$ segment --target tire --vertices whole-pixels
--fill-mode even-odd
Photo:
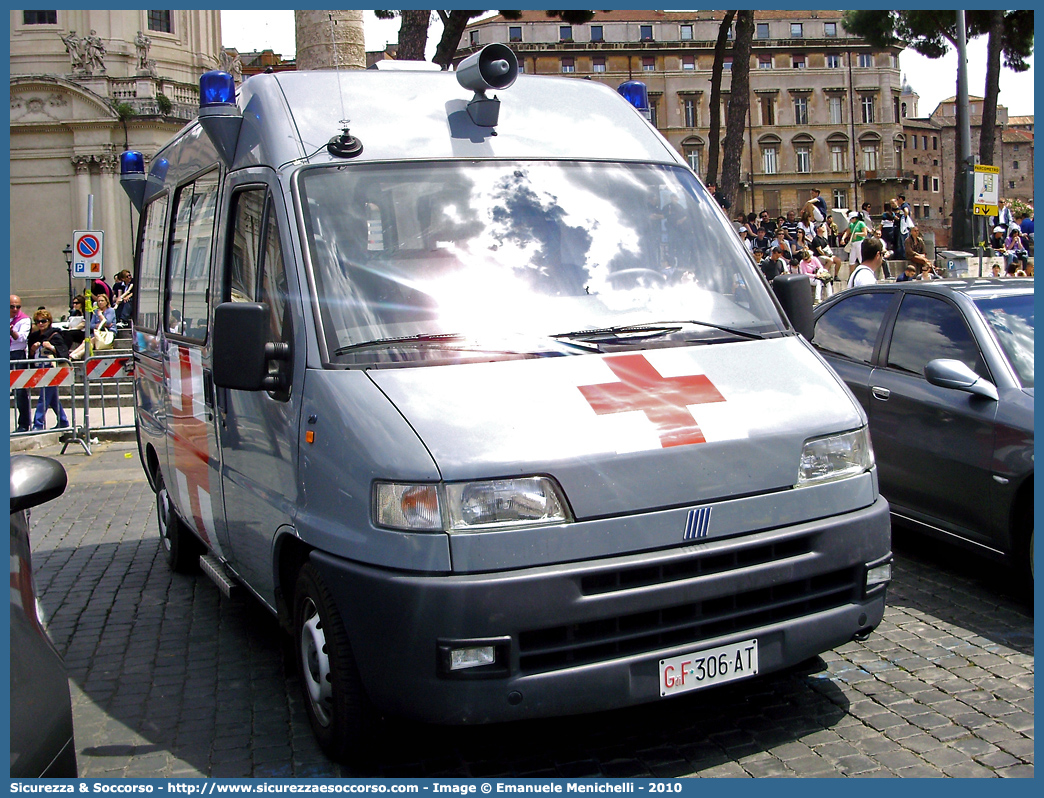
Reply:
[[[156,478],[157,488],[156,492],[157,516],[162,552],[170,569],[179,573],[192,573],[198,566],[198,560],[204,549],[203,545],[181,520],[177,513],[166,487],[161,474],[157,473]]]
[[[293,621],[293,638],[297,674],[301,681],[310,724],[321,749],[333,761],[347,765],[363,763],[372,751],[377,723],[377,717],[364,690],[348,637],[331,595],[320,574],[309,562],[299,570],[295,585]]]

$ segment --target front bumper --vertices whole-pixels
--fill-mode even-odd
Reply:
[[[611,558],[482,574],[426,576],[375,568],[319,552],[310,555],[332,591],[349,634],[363,681],[372,702],[383,710],[437,723],[484,723],[605,710],[660,699],[658,660],[754,637],[759,641],[760,674],[788,667],[868,632],[879,624],[884,612],[885,585],[865,590],[866,568],[891,558],[888,502],[880,498],[865,509],[811,522],[693,545]],[[496,668],[440,673],[440,647],[483,640],[497,645],[500,659]]]

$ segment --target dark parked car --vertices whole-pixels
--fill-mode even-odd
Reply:
[[[32,568],[29,536],[28,509],[61,496],[68,481],[63,466],[51,458],[26,455],[11,456],[10,495],[11,523],[11,554],[10,565],[11,587],[10,659],[11,669],[11,777],[76,777],[77,773],[69,686],[64,664],[39,620]]]
[[[1033,279],[969,279],[879,284],[842,292],[815,308],[813,344],[853,392],[866,411],[878,468],[881,494],[888,499],[894,517],[914,523],[929,532],[968,545],[985,554],[1006,560],[1033,579],[1034,311]]]

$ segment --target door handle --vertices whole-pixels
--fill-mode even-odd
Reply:
[[[887,401],[890,396],[890,392],[888,389],[881,387],[872,387],[871,392],[874,397],[883,401]]]

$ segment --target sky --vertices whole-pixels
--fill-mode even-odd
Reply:
[[[293,11],[222,11],[222,45],[244,51],[271,49],[285,57],[292,57],[295,51]],[[956,52],[952,50],[943,59],[928,59],[910,50],[905,50],[900,56],[900,68],[919,98],[918,116],[929,116],[939,102],[956,94]],[[1002,69],[999,102],[1008,108],[1009,116],[1034,115],[1033,58],[1029,72],[1017,74],[1008,69]],[[364,13],[366,50],[381,50],[387,43],[397,42],[399,20],[379,21],[370,10]],[[968,43],[969,91],[971,95],[983,96],[985,83],[986,37],[980,37]],[[432,58],[441,30],[441,24],[436,17],[429,31],[427,58]]]

